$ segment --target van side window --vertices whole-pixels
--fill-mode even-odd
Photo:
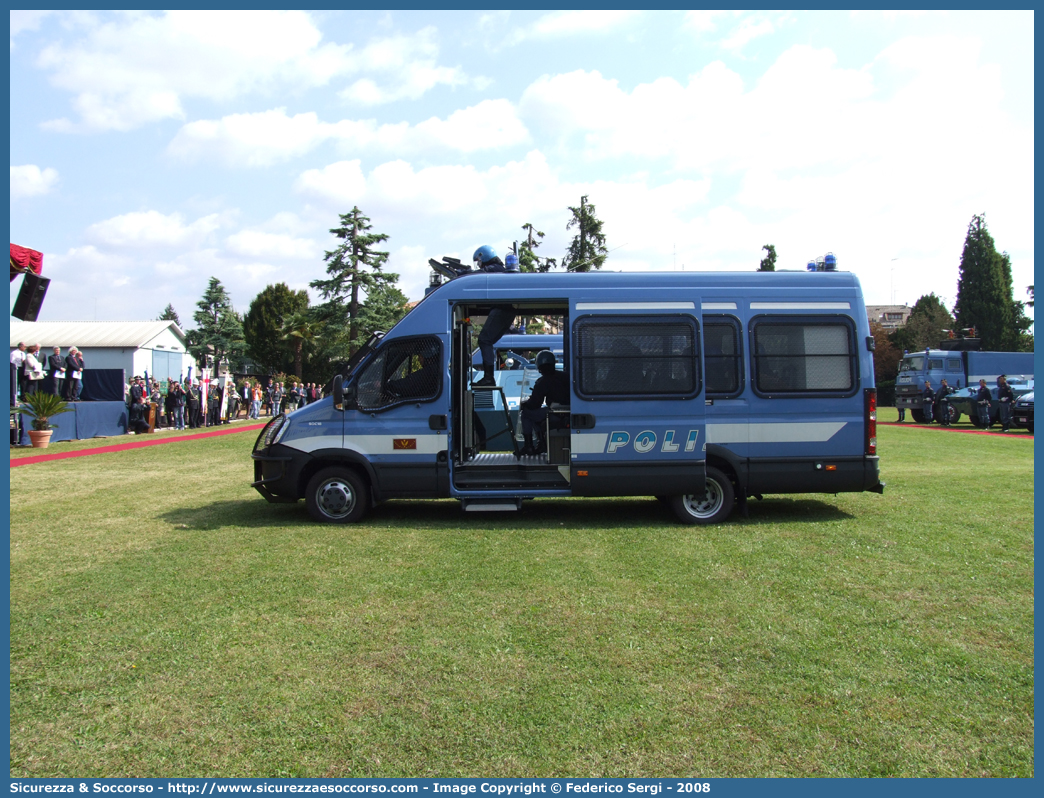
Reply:
[[[962,365],[960,359],[952,359],[948,358],[946,362],[947,371],[960,372],[962,371]]]
[[[943,359],[929,358],[929,370],[943,370]]]
[[[375,411],[407,401],[413,402],[434,400],[441,393],[442,377],[441,341],[434,337],[421,337],[394,341],[386,344],[363,370],[358,377],[357,403],[359,408],[366,411]]]
[[[787,320],[773,318],[754,321],[753,328],[755,387],[758,392],[768,394],[820,393],[850,394],[856,387],[856,361],[853,329],[849,323],[805,320]]]
[[[640,398],[657,398],[666,396],[689,397],[696,395],[700,390],[698,332],[695,319],[682,317],[657,318],[640,316],[581,318],[574,327],[575,355],[577,367],[577,388],[580,394],[591,398],[625,396]]]
[[[737,320],[723,317],[711,317],[704,315],[704,352],[706,376],[706,384],[708,396],[726,396],[739,393],[741,388],[742,370],[742,360],[739,343],[739,324]]]

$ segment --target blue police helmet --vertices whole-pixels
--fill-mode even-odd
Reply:
[[[476,250],[473,256],[473,260],[478,268],[482,268],[485,264],[498,259],[497,253],[493,247],[489,245],[483,245]]]

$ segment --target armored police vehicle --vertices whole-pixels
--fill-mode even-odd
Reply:
[[[317,521],[344,523],[360,520],[372,505],[387,499],[456,498],[466,511],[519,510],[524,500],[553,497],[656,496],[669,503],[682,523],[719,523],[752,495],[883,491],[876,448],[876,397],[872,358],[873,343],[858,279],[847,272],[777,272],[469,273],[435,288],[387,334],[376,334],[349,360],[346,373],[334,379],[332,396],[271,420],[253,446],[254,486],[269,502],[304,500]],[[543,435],[546,451],[536,456],[485,449],[474,423],[479,394],[493,391],[505,403],[501,385],[476,386],[472,368],[472,324],[496,307],[509,307],[520,316],[554,318],[562,323],[561,364],[570,384],[570,404],[550,408]]]

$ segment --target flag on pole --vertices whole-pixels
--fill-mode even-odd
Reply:
[[[205,367],[201,369],[201,395],[200,404],[203,421],[203,426],[208,426],[208,392],[210,381],[210,369]]]

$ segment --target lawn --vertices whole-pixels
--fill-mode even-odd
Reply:
[[[1033,442],[1027,435],[972,435],[910,426],[879,429],[885,495],[771,497],[750,503],[750,516],[711,528],[684,527],[655,499],[539,500],[517,514],[464,514],[455,501],[387,502],[356,527],[312,524],[303,506],[269,505],[250,488],[252,432],[18,467],[11,470],[11,773],[12,777],[365,776],[1033,776]]]

